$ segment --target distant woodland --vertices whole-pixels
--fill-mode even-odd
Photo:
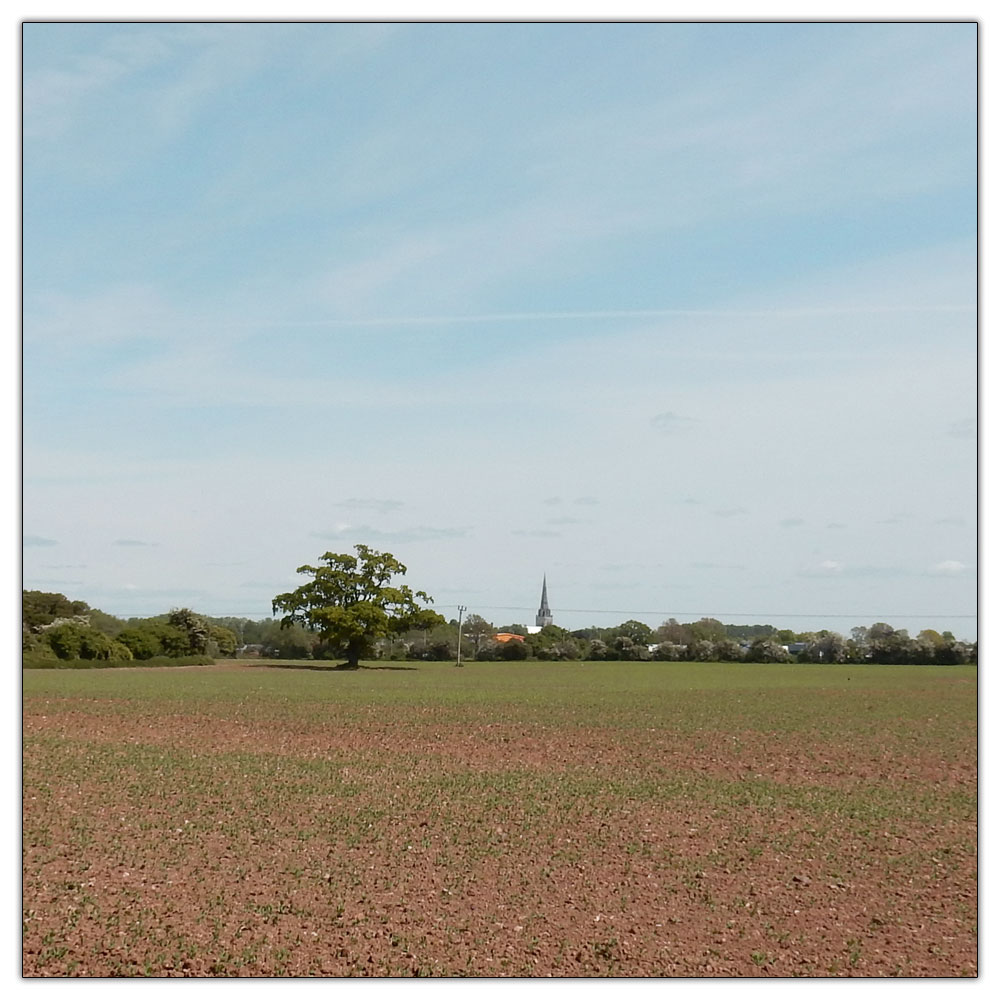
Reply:
[[[464,660],[661,661],[944,664],[977,663],[979,645],[958,640],[948,631],[923,630],[915,636],[882,622],[852,628],[847,636],[830,630],[795,632],[766,624],[734,626],[710,617],[684,623],[672,618],[654,628],[633,619],[611,627],[592,627],[571,631],[552,624],[531,635],[522,623],[495,624],[474,613],[462,621],[461,653]],[[22,605],[22,654],[25,667],[147,665],[210,662],[218,658],[251,657],[288,660],[339,660],[345,651],[299,623],[284,626],[280,620],[208,616],[183,608],[146,618],[121,619],[59,593],[24,590]],[[458,623],[457,619],[376,641],[374,659],[454,661],[458,654]]]

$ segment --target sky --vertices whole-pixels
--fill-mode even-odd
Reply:
[[[22,582],[128,618],[186,606],[213,616],[269,617],[272,597],[305,581],[295,568],[362,543],[395,554],[448,619],[460,604],[498,625],[534,622],[544,573],[556,624],[569,628],[678,618],[842,631],[877,621],[977,638],[977,25],[969,23],[36,23],[23,25]]]

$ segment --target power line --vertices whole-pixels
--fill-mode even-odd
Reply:
[[[624,615],[704,617],[709,616],[771,618],[853,618],[882,617],[932,619],[949,618],[972,619],[978,618],[978,614],[953,614],[944,612],[935,614],[898,612],[890,613],[858,612],[847,613],[737,612],[674,611],[654,610],[653,611],[559,608],[552,610],[564,613],[608,614]],[[533,611],[531,607],[477,605],[483,610],[524,611]],[[457,605],[439,605],[443,607],[457,607]]]
[[[935,614],[896,612],[807,613],[795,612],[727,612],[656,610],[634,610],[557,608],[553,612],[561,613],[663,617],[680,617],[697,618],[702,617],[765,618],[876,619],[902,618],[917,619],[978,619],[978,614],[940,612]],[[261,615],[259,610],[252,611],[196,612],[208,617],[261,619],[274,618],[273,613]],[[480,610],[534,612],[534,607],[514,606],[476,605]],[[115,617],[123,618],[159,616],[169,612],[150,612],[142,611],[113,613]],[[470,606],[438,604],[438,608],[466,609]]]

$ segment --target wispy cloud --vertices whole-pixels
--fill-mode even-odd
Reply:
[[[88,584],[88,594],[98,601],[121,600],[138,603],[144,601],[162,603],[173,606],[206,598],[209,592],[203,589],[180,587],[176,588],[148,587],[130,583],[122,584]],[[88,599],[93,604],[89,595]]]
[[[894,525],[901,524],[910,519],[912,515],[907,512],[900,512],[898,513],[894,513],[885,518],[878,521],[875,523],[886,525]]]
[[[145,35],[126,46],[113,39],[98,48],[69,61],[59,68],[25,72],[24,87],[25,134],[28,139],[56,139],[73,124],[82,109],[98,95],[107,93],[129,76],[144,71],[168,57],[169,47],[157,36]]]
[[[24,546],[29,547],[44,547],[57,545],[59,543],[55,540],[40,536],[34,535],[24,535],[22,541]]]
[[[145,541],[133,539],[117,539],[112,544],[116,546],[127,547],[156,547],[159,543]]]
[[[632,572],[653,570],[658,571],[665,569],[665,563],[659,562],[650,564],[650,563],[639,561],[631,561],[629,562],[619,562],[603,564],[599,568],[601,572]]]
[[[803,518],[797,517],[790,517],[782,519],[778,522],[780,527],[785,528],[795,528],[804,526],[806,522]]]
[[[25,297],[26,324],[31,330],[29,346],[77,351],[95,345],[169,338],[172,331],[184,330],[188,325],[161,292],[151,285],[142,283],[110,285],[80,294],[48,290]]]
[[[963,440],[971,440],[976,438],[977,434],[977,428],[975,419],[971,418],[956,421],[947,426],[947,433],[949,436]]]
[[[799,571],[798,575],[802,577],[838,577],[864,579],[888,579],[908,576],[912,575],[910,570],[904,567],[897,566],[857,565],[846,564],[836,560],[825,560],[818,564]]]
[[[380,513],[389,513],[401,509],[405,506],[402,501],[391,499],[363,498],[352,498],[332,503],[331,506],[351,510],[368,510]]]
[[[308,62],[317,40],[291,26],[184,24],[152,24],[139,31],[130,25],[116,25],[77,56],[67,58],[59,68],[26,70],[24,85],[26,135],[32,140],[54,146],[71,135],[83,156],[71,166],[93,176],[114,176],[151,149],[176,140],[211,107],[211,100],[220,93],[235,90],[291,47],[302,64]],[[324,39],[328,71],[351,41],[364,43],[364,31]],[[108,157],[100,142],[119,136],[128,128],[130,141],[118,144],[118,156]]]
[[[812,70],[806,87],[772,93],[773,81],[765,73],[735,102],[727,74],[681,74],[669,92],[600,107],[587,106],[538,120],[529,114],[510,135],[518,165],[517,197],[483,200],[486,206],[460,222],[449,218],[377,228],[365,246],[323,262],[312,278],[314,302],[327,286],[331,315],[320,323],[355,322],[337,310],[363,311],[363,322],[431,324],[581,319],[734,315],[723,309],[601,309],[428,313],[383,318],[370,313],[392,287],[404,292],[401,302],[419,302],[420,277],[477,285],[561,259],[568,247],[601,245],[609,234],[631,234],[691,226],[700,219],[716,219],[722,206],[750,213],[769,210],[769,201],[786,196],[790,180],[813,196],[844,198],[844,191],[823,181],[864,154],[880,160],[886,128],[875,128],[870,113],[841,130],[827,118],[869,96],[835,58]],[[138,91],[129,107],[153,104],[152,118],[164,133],[178,133],[212,93],[222,93],[294,50],[321,51],[334,66],[345,45],[332,32],[312,31],[324,41],[314,44],[302,30],[289,34],[231,25],[183,31],[178,28],[145,32],[146,42],[124,32],[76,60],[69,79],[50,79],[47,89],[33,73],[25,91],[56,90],[52,105],[64,109],[75,94],[111,88]],[[426,167],[430,176],[455,173],[461,137],[450,116],[408,123],[413,136],[404,146],[391,138],[408,125],[397,116],[351,134],[352,150],[360,145],[376,150],[363,172],[394,171],[427,148],[440,150]],[[899,101],[890,81],[906,61],[889,62],[865,82]],[[171,71],[147,84],[142,73],[165,62]],[[889,124],[917,120],[916,108],[906,107],[906,114],[886,115]],[[836,49],[846,59],[867,47],[850,40]],[[835,97],[816,82],[825,74],[838,81]],[[409,117],[434,115],[432,101]],[[822,108],[826,126],[817,132],[817,105]],[[358,189],[351,201],[362,202],[373,193]],[[337,161],[338,182],[347,166]],[[468,299],[467,288],[460,288],[457,299]]]
[[[815,572],[821,575],[838,575],[843,573],[845,568],[844,564],[835,560],[824,560],[815,568]]]
[[[712,514],[719,517],[728,518],[747,514],[748,512],[746,508],[741,506],[737,506],[733,507],[719,508],[712,511]]]
[[[560,538],[562,533],[547,529],[526,530],[518,529],[511,532],[514,536],[534,538]]]
[[[671,411],[666,411],[653,416],[650,420],[650,425],[655,429],[659,431],[668,433],[676,431],[694,422],[691,418],[679,415]]]
[[[311,537],[327,540],[347,540],[364,542],[395,543],[406,543],[444,540],[465,537],[470,529],[466,528],[441,528],[421,525],[406,529],[392,530],[383,530],[367,525],[352,526],[347,525],[330,530],[309,532]]]
[[[201,320],[187,318],[183,326],[196,331],[207,329],[232,332],[277,329],[296,331],[324,328],[350,330],[370,328],[400,329],[409,327],[434,329],[442,326],[507,325],[520,323],[598,321],[646,320],[688,318],[715,319],[753,319],[757,320],[823,318],[857,315],[878,316],[920,313],[975,314],[975,305],[891,305],[877,304],[849,306],[832,303],[798,307],[691,309],[597,310],[395,315],[332,315],[301,319],[286,316],[233,315]],[[143,287],[110,289],[93,302],[96,317],[112,303],[118,310],[131,299],[138,306],[142,306]],[[168,333],[177,322],[143,308],[141,315],[143,328],[160,333]],[[688,420],[669,412],[653,418]],[[952,426],[965,425],[964,420]]]
[[[969,572],[971,567],[958,560],[950,559],[934,564],[930,569],[931,575],[940,576],[958,576],[963,575]]]

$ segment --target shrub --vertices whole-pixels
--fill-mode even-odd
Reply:
[[[669,642],[662,642],[654,648],[652,655],[652,659],[659,661],[678,661],[684,658],[685,650],[685,646],[677,643]]]
[[[602,639],[592,639],[589,644],[586,656],[587,660],[601,661],[614,658],[607,644]]]
[[[445,661],[456,659],[456,650],[454,642],[449,642],[447,638],[430,636],[426,638],[419,639],[412,643],[407,658],[431,661]]]
[[[504,643],[498,644],[498,659],[507,660],[524,660],[528,659],[529,651],[525,642],[517,640],[510,640]]]
[[[685,659],[693,661],[704,662],[709,662],[715,659],[715,644],[712,640],[705,638],[697,639],[688,644]]]
[[[567,661],[580,659],[581,652],[579,644],[571,638],[555,643],[550,649],[551,658],[555,660]]]
[[[118,637],[118,641],[127,647],[136,660],[146,660],[152,657],[162,654],[162,644],[160,638],[153,629],[141,627],[131,627],[122,631]]]
[[[207,655],[231,657],[235,656],[239,643],[237,635],[227,627],[209,624],[209,639],[207,651]]]
[[[771,639],[762,637],[753,641],[747,653],[746,658],[748,662],[766,663],[775,662],[791,662],[791,656],[783,646]]]
[[[49,629],[44,636],[50,647],[59,659],[67,659],[79,657],[82,640],[83,626],[72,623],[65,623]]]
[[[609,644],[609,660],[611,657],[610,652],[613,651],[615,659],[632,661],[650,659],[651,655],[646,645],[636,642],[627,635],[621,634],[614,637]]]
[[[715,659],[721,662],[733,662],[740,661],[743,655],[742,650],[737,642],[732,639],[725,639],[715,643],[714,653]]]
[[[74,623],[64,623],[47,630],[43,637],[59,659],[105,660],[114,658],[131,660],[133,655],[128,646],[90,627]]]

